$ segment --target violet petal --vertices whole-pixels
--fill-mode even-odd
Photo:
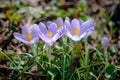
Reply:
[[[30,44],[34,44],[40,39],[37,37],[35,38],[34,38],[28,43]]]
[[[49,25],[54,22],[51,21],[47,21],[46,24],[47,26],[51,26]]]
[[[52,23],[52,25],[51,23],[49,27],[48,25],[48,31],[50,31],[54,33],[57,31],[57,27],[56,23]]]
[[[74,18],[71,22],[72,27],[73,31],[76,26],[78,29],[78,31],[80,31],[80,27],[79,20],[75,19]]]
[[[25,36],[15,32],[14,34],[13,34],[16,39],[24,43],[29,44],[29,42]]]
[[[26,25],[25,24],[22,28],[22,34],[25,35],[29,33],[31,33],[30,27]]]
[[[67,20],[65,20],[65,26],[68,31],[72,34],[73,34],[73,30],[71,26],[69,21]]]
[[[31,32],[32,37],[34,38],[38,37],[39,30],[39,26],[36,24],[35,23],[32,27]]]
[[[82,34],[86,31],[91,28],[92,20],[88,19],[90,20],[85,21],[80,27],[80,36]]]
[[[46,34],[47,33],[47,29],[45,25],[41,22],[39,24],[39,28],[42,33]]]
[[[58,17],[56,21],[57,26],[59,23],[62,27],[63,25],[63,19],[60,17]]]

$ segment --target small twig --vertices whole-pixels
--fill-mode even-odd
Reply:
[[[96,79],[96,80],[100,80],[99,79],[103,74],[105,71],[105,67],[101,72]]]

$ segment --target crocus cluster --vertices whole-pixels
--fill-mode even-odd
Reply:
[[[63,22],[63,19],[60,17],[58,17],[55,22],[47,21],[45,26],[45,24],[41,22],[38,24],[34,24],[31,29],[29,26],[25,25],[22,28],[22,34],[16,33],[15,31],[14,36],[14,37],[24,43],[28,44],[32,44],[36,43],[39,39],[39,38],[43,40],[44,42],[50,46],[54,45],[52,44],[54,43],[65,34],[67,36],[74,41],[78,41],[82,39],[83,38],[87,37],[87,36],[91,35],[91,34],[95,29],[95,23],[91,20],[93,19],[88,19],[88,20],[84,22],[83,20],[74,19],[70,21],[70,20],[67,16],[66,18]]]

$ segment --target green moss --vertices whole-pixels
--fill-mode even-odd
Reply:
[[[5,12],[7,13],[3,14],[5,15],[3,16],[11,22],[16,23],[20,21],[21,17],[20,15],[15,12],[15,10],[9,10]]]

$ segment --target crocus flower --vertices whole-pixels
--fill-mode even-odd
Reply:
[[[47,44],[50,46],[52,46],[53,43],[56,42],[57,38],[58,39],[64,34],[65,30],[64,27],[62,30],[58,30],[57,24],[56,23],[52,23],[47,26],[47,27],[41,22],[40,21],[39,26],[40,31],[39,35],[42,40]]]
[[[90,36],[92,32],[95,28],[95,23],[92,23],[94,22],[90,19],[88,19],[88,20],[84,22],[83,20],[73,19],[71,22],[71,24],[69,18],[66,18],[65,21],[66,31],[67,29],[66,34],[69,38],[70,38],[75,41],[78,41],[85,37],[89,36],[89,34]]]
[[[106,37],[105,37],[101,39],[101,43],[104,48],[108,48],[109,44],[109,39]]]
[[[61,30],[63,28],[64,24],[63,23],[63,19],[60,17],[58,17],[55,22],[57,25],[58,30]],[[48,26],[52,23],[54,22],[48,21],[47,21],[46,25]]]
[[[36,43],[39,39],[38,32],[39,34],[39,28],[37,24],[34,24],[30,30],[30,27],[26,25],[25,24],[22,28],[22,34],[16,33],[16,32],[13,34],[16,39],[24,43],[28,44],[32,44]]]

